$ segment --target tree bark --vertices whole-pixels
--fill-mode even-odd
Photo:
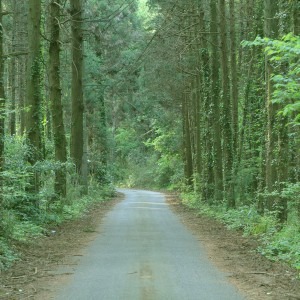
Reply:
[[[20,125],[18,129],[19,134],[21,135],[25,134],[26,120],[25,110],[26,100],[26,75],[28,71],[27,67],[28,65],[28,55],[23,55],[19,57],[19,66],[18,83],[17,82],[18,89],[18,98],[17,109],[19,116],[19,121]],[[28,44],[28,17],[27,19],[28,11],[28,4],[24,1],[18,1],[16,7],[16,11],[18,19],[19,19],[17,33],[17,38],[19,47],[17,48],[22,52],[28,52],[29,45]]]
[[[55,159],[59,164],[58,169],[55,170],[55,184],[54,186],[56,195],[60,197],[66,197],[66,171],[65,164],[67,160],[66,143],[64,124],[63,109],[61,97],[60,66],[60,26],[59,24],[61,0],[51,0],[50,5],[50,30],[51,34],[49,52],[49,77],[50,93],[49,95],[51,104],[53,132],[55,153]]]
[[[275,151],[277,138],[276,127],[276,115],[277,105],[272,103],[272,96],[274,89],[273,84],[271,80],[271,76],[273,69],[268,57],[266,55],[265,64],[266,97],[267,121],[266,150],[266,188],[269,195],[267,197],[266,206],[268,210],[273,210],[276,208],[274,206],[275,202],[274,197],[270,194],[276,190],[276,186],[275,186],[277,179],[276,160]],[[278,12],[278,0],[264,0],[265,7],[264,8],[264,25],[265,23],[264,30],[265,36],[271,38],[278,38],[278,19],[275,18]]]
[[[16,134],[16,77],[18,76],[17,63],[18,58],[14,57],[11,57],[10,66],[9,76],[10,86],[10,108],[9,123],[9,127],[10,135],[13,135],[12,136]],[[12,1],[13,10],[15,13],[13,17],[12,36],[12,44],[10,51],[13,52],[17,48],[17,44],[16,37],[17,39],[18,18],[16,12],[16,7],[17,5],[16,0]]]
[[[5,128],[5,100],[4,79],[4,69],[3,48],[3,37],[4,29],[3,31],[2,12],[3,7],[2,4],[2,0],[0,0],[0,216],[1,216],[3,200],[2,198],[3,196],[3,178],[2,173],[4,170],[4,150]]]
[[[223,122],[224,126],[223,131],[223,140],[224,162],[225,196],[228,207],[235,207],[235,201],[233,188],[233,147],[232,118],[232,108],[230,98],[230,89],[229,70],[228,57],[227,34],[226,9],[225,4],[225,0],[219,0],[220,16],[220,26],[221,56],[222,82],[222,90],[223,112]]]
[[[189,95],[185,92],[183,95],[182,105],[183,121],[183,148],[184,156],[185,176],[187,185],[191,187],[193,184],[193,163],[192,154],[191,135],[191,131],[189,118],[188,103],[188,99]]]
[[[213,135],[213,149],[214,171],[214,180],[215,186],[214,197],[215,201],[223,201],[223,176],[222,172],[223,168],[222,163],[221,131],[221,127],[220,106],[220,87],[219,60],[219,56],[217,51],[219,43],[218,42],[218,34],[210,34],[211,52],[210,62],[211,68],[211,88],[210,86],[212,103],[211,109],[212,111]],[[215,0],[210,0],[210,32],[215,33],[218,31],[217,22],[218,15],[217,12],[217,4]]]
[[[195,191],[201,195],[203,188],[203,177],[202,179],[203,171],[203,135],[202,137],[203,129],[203,121],[201,112],[203,107],[204,93],[204,87],[202,74],[201,59],[201,50],[199,51],[202,47],[202,40],[201,36],[202,24],[201,25],[202,19],[198,17],[199,11],[197,8],[196,1],[192,1],[191,6],[191,15],[195,15],[195,17],[190,19],[189,25],[191,34],[190,38],[192,45],[191,50],[191,54],[195,57],[193,61],[193,68],[196,74],[195,78],[193,78],[192,93],[193,96],[192,109],[194,113],[194,125],[195,155],[194,164],[195,162],[194,171],[194,185]],[[198,27],[196,26],[197,22],[200,22]],[[198,41],[199,45],[196,45],[196,41]]]
[[[212,201],[213,195],[214,178],[213,169],[213,157],[212,134],[211,130],[213,122],[212,121],[211,105],[210,84],[209,82],[210,78],[209,53],[207,39],[204,33],[206,31],[205,22],[205,8],[203,3],[198,4],[199,13],[198,11],[199,16],[198,21],[199,25],[197,28],[199,32],[199,36],[200,50],[198,53],[199,59],[199,63],[198,63],[200,71],[199,81],[201,97],[202,101],[200,109],[200,119],[202,123],[201,144],[203,150],[202,159],[202,170],[201,174],[202,180],[202,199],[208,202]]]
[[[236,36],[235,23],[236,25],[235,16],[235,0],[230,0],[229,5],[230,3],[230,49],[231,57],[230,62],[231,62],[230,66],[231,72],[231,88],[232,110],[232,120],[233,142],[233,152],[235,159],[234,163],[238,163],[236,157],[238,149],[238,134],[239,130],[238,121],[238,109],[239,111],[238,102],[238,87],[239,85],[237,73],[237,59]]]
[[[29,8],[28,31],[29,48],[28,65],[26,104],[26,110],[27,108],[25,123],[28,144],[30,148],[30,152],[27,159],[31,166],[34,166],[36,162],[40,160],[41,156],[41,41],[40,37],[41,15],[41,0],[29,0]],[[34,175],[31,181],[29,191],[36,194],[39,190],[39,175],[37,171],[33,171]]]
[[[82,82],[83,72],[83,41],[82,18],[83,9],[82,0],[70,0],[71,8],[71,14],[72,20],[71,24],[72,32],[72,86],[71,90],[72,106],[71,129],[71,138],[70,153],[76,167],[76,171],[79,176],[81,176],[81,171],[83,160],[83,147],[84,143],[83,136],[83,115],[84,111],[83,94],[83,86]]]

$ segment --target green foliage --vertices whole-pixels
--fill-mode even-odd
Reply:
[[[115,137],[115,141],[117,145],[116,150],[116,152],[121,159],[136,159],[136,154],[138,154],[137,150],[140,146],[140,142],[138,139],[138,134],[135,129],[132,127],[130,128],[118,128]]]
[[[222,220],[226,225],[227,223],[229,229],[238,229],[243,230],[245,235],[256,235],[271,234],[276,231],[276,219],[273,213],[262,215],[258,214],[256,207],[252,206],[243,206],[236,209],[232,209],[222,213],[218,215],[218,218]]]
[[[287,183],[285,188],[282,191],[282,196],[287,198],[292,201],[290,202],[293,203],[300,204],[300,197],[299,199],[300,191],[300,182],[295,182],[297,183]]]
[[[32,238],[38,237],[43,235],[43,229],[41,226],[34,223],[30,221],[26,221],[24,222],[15,222],[13,227],[13,231],[11,237],[11,239],[19,241],[25,242]]]
[[[29,200],[26,192],[26,188],[28,188],[29,179],[32,173],[32,170],[26,160],[27,154],[28,156],[29,149],[25,142],[25,139],[20,137],[8,137],[5,141],[5,163],[4,167],[5,171],[2,173],[3,181],[3,209],[14,210],[19,212],[20,216],[24,213],[22,209],[27,206]]]
[[[12,246],[13,241],[17,241],[25,243],[34,243],[35,238],[39,237],[46,233],[49,226],[59,224],[66,220],[76,219],[86,213],[93,204],[96,203],[107,201],[115,195],[115,191],[113,187],[109,185],[105,186],[99,186],[94,180],[90,185],[89,195],[82,197],[76,188],[69,193],[72,200],[67,204],[62,204],[59,200],[46,205],[41,205],[39,211],[38,218],[30,218],[33,216],[27,215],[28,220],[21,219],[18,211],[10,210],[3,210],[1,224],[5,231],[1,233],[3,236],[0,240],[0,270],[9,266],[17,257],[16,253],[12,250]]]
[[[181,158],[179,154],[178,155],[179,143],[178,134],[173,130],[167,129],[157,128],[155,132],[155,137],[146,141],[145,145],[153,151],[153,163],[157,166],[153,169],[154,181],[156,186],[159,187],[169,187],[169,188],[177,186],[181,181],[183,177],[183,166]]]
[[[274,40],[267,38],[263,38],[257,37],[253,42],[245,41],[241,42],[243,46],[263,46],[265,53],[274,66],[274,72],[272,79],[275,88],[272,101],[275,103],[279,103],[285,106],[278,112],[285,116],[292,116],[296,123],[300,123],[300,83],[299,79],[300,69],[300,37],[290,33],[284,36],[283,36],[281,40]]]
[[[300,271],[300,230],[299,226],[295,224],[289,224],[285,226],[280,231],[274,232],[273,236],[267,235],[263,236],[262,239],[263,243],[261,247],[259,247],[258,251],[267,257],[272,260],[280,261],[284,261],[291,265]]]
[[[0,270],[5,269],[11,266],[13,262],[17,259],[17,255],[13,252],[10,246],[5,239],[1,238],[0,239]]]
[[[187,190],[181,194],[182,203],[190,208],[196,209],[198,210],[205,209],[206,206],[204,204],[201,200],[199,196],[196,192],[190,192]],[[185,187],[184,185],[183,188]]]
[[[63,167],[67,169],[72,175],[73,165],[69,163],[62,165],[52,160],[38,161],[33,167],[27,163],[27,157],[29,149],[22,137],[15,136],[13,137],[7,137],[5,141],[5,170],[2,174],[3,180],[3,209],[11,212],[20,221],[46,222],[47,216],[46,218],[45,213],[48,209],[55,196],[53,185],[54,181],[54,171]],[[31,175],[35,172],[38,172],[42,183],[39,194],[34,197],[28,193],[28,189]]]
[[[250,159],[246,162],[251,163],[248,165],[241,166],[237,173],[237,175],[235,179],[235,191],[236,195],[240,198],[239,201],[242,205],[245,204],[253,204],[253,202],[255,202],[254,194],[256,193],[255,186],[259,172],[259,170],[257,166],[253,163],[250,162],[254,160],[255,159]]]
[[[181,157],[178,153],[180,146],[179,134],[174,129],[157,127],[146,132],[146,134],[141,134],[138,129],[140,129],[137,125],[127,126],[119,127],[115,138],[115,151],[117,158],[117,164],[118,168],[117,175],[118,184],[129,187],[158,188],[175,188],[182,181],[183,175],[183,169]]]
[[[258,214],[257,209],[254,205],[248,206],[242,206],[236,209],[227,209],[225,203],[210,205],[200,200],[199,196],[194,192],[186,192],[181,194],[182,203],[187,206],[194,209],[202,214],[215,218],[226,224],[229,229],[236,230],[242,230],[245,236],[252,235],[258,237],[261,242],[258,251],[270,259],[284,261],[296,268],[300,270],[300,235],[299,220],[295,213],[293,214],[288,223],[282,228],[277,219],[275,212],[269,212],[264,215]],[[297,189],[299,186],[297,183]]]
[[[108,185],[100,186],[92,176],[91,180],[91,184],[89,196],[81,197],[80,186],[74,185],[74,165],[70,162],[63,165],[52,160],[38,161],[33,167],[27,163],[28,148],[23,137],[13,136],[5,139],[5,170],[2,174],[3,181],[2,194],[3,200],[2,202],[0,224],[0,269],[8,267],[13,261],[17,257],[12,248],[13,241],[18,241],[23,243],[34,242],[35,238],[42,236],[47,231],[46,228],[51,224],[59,224],[68,219],[72,219],[80,216],[86,211],[93,202],[105,201],[114,195],[114,190],[112,186]],[[54,171],[63,167],[68,171],[68,179],[69,187],[68,199],[58,199],[54,192]],[[27,191],[29,179],[33,172],[38,172],[40,176],[41,184],[39,193],[33,198]]]

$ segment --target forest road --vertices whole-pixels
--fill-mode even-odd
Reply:
[[[225,274],[215,268],[207,257],[200,243],[169,208],[163,194],[156,192],[120,189],[119,192],[125,193],[125,199],[114,207],[106,216],[102,225],[102,232],[91,244],[77,266],[68,284],[58,291],[55,300],[240,300],[245,299],[234,287],[227,282]]]

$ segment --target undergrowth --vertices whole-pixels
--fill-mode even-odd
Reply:
[[[45,160],[37,163],[33,166],[29,165],[26,158],[29,150],[24,137],[14,136],[10,136],[5,138],[5,168],[1,174],[0,223],[0,270],[7,268],[17,259],[17,254],[14,248],[14,244],[19,243],[34,243],[35,239],[47,233],[47,229],[51,225],[57,225],[67,220],[77,218],[83,214],[92,203],[105,201],[113,196],[114,191],[113,187],[108,184],[102,184],[90,175],[89,191],[88,196],[82,196],[82,188],[75,182],[79,182],[75,171],[74,164],[70,161],[63,165],[67,172],[68,184],[68,195],[66,199],[60,199],[55,195],[54,186],[55,169],[62,167],[50,156]],[[30,177],[35,170],[39,173],[41,185],[39,193],[34,195],[28,192]]]
[[[200,200],[198,194],[189,192],[181,194],[182,203],[187,206],[196,210],[201,214],[209,216],[221,221],[223,223],[230,229],[239,230],[243,231],[244,236],[254,236],[258,238],[260,242],[260,246],[257,249],[259,253],[274,261],[283,261],[300,271],[300,231],[299,220],[296,214],[291,213],[289,219],[286,224],[282,225],[278,223],[274,212],[267,212],[263,215],[259,214],[255,205],[243,206],[233,209],[227,209],[225,203],[210,205]]]
[[[51,226],[61,224],[66,220],[70,220],[78,218],[88,211],[89,208],[92,204],[107,201],[112,198],[115,192],[114,188],[111,186],[100,186],[93,182],[89,189],[89,194],[81,197],[76,188],[74,188],[69,193],[68,200],[63,205],[61,201],[53,202],[47,205],[43,205],[41,204],[35,218],[29,215],[25,216],[24,213],[21,217],[18,212],[11,209],[2,211],[1,225],[2,233],[0,237],[0,270],[6,269],[11,266],[14,261],[18,259],[18,254],[14,249],[14,243],[18,242],[27,243],[34,243],[35,239],[48,233],[48,229]]]

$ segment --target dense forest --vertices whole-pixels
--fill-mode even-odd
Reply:
[[[233,228],[244,229],[246,233],[260,235],[263,242],[261,252],[273,259],[283,259],[300,269],[299,249],[300,205],[300,2],[296,0],[160,0],[111,1],[107,0],[0,0],[0,115],[0,268],[6,267],[14,260],[13,243],[43,234],[44,227],[50,223],[59,223],[80,213],[90,201],[111,195],[114,186],[172,189],[180,192],[183,203],[223,220]]]

